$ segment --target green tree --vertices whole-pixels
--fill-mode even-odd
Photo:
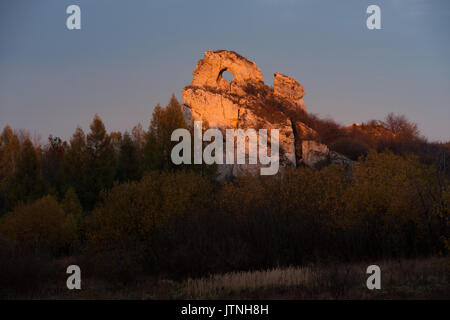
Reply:
[[[6,125],[2,132],[0,136],[0,216],[8,210],[12,208],[11,197],[11,191],[9,188],[14,173],[16,169],[19,157],[20,151],[20,143],[18,138],[9,125]]]
[[[120,182],[128,181],[139,180],[141,176],[141,155],[139,151],[139,147],[136,141],[134,141],[129,133],[125,132],[121,141],[118,160],[117,177]]]
[[[66,188],[73,187],[75,190],[83,206],[87,206],[87,198],[86,188],[88,181],[87,177],[88,175],[87,171],[88,167],[88,155],[86,141],[86,137],[83,131],[79,126],[70,139],[70,145],[65,156],[63,164]]]
[[[87,136],[88,169],[88,183],[85,187],[87,192],[86,204],[89,209],[93,208],[100,191],[103,189],[112,187],[114,181],[116,170],[115,152],[111,142],[111,138],[107,133],[104,125],[100,117],[96,114],[90,126],[90,132]]]
[[[17,164],[17,167],[10,185],[10,190],[12,190],[12,195],[13,203],[35,200],[42,196],[45,190],[44,182],[42,177],[41,168],[41,164],[37,154],[33,145],[29,139],[25,139],[22,145]]]
[[[51,134],[48,139],[49,143],[48,144],[43,151],[42,158],[42,169],[43,175],[46,181],[54,191],[52,192],[58,194],[63,190],[64,181],[63,170],[63,163],[65,152],[65,145],[59,137],[53,137]]]
[[[144,170],[172,170],[177,167],[172,163],[170,155],[173,147],[177,142],[171,142],[171,133],[176,129],[183,128],[187,129],[188,127],[185,121],[181,106],[173,94],[167,106],[163,108],[158,104],[155,108],[153,114],[152,119],[146,139],[146,143],[144,149]]]

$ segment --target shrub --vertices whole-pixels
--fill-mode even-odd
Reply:
[[[13,212],[6,214],[2,219],[0,223],[0,234],[6,238],[26,246],[39,249],[47,250],[56,256],[65,253],[75,245],[77,244],[77,238],[75,218],[71,215],[66,215],[61,207],[55,199],[51,196],[46,196],[34,202],[16,207]]]
[[[367,155],[369,150],[369,146],[363,141],[346,137],[344,138],[340,138],[338,139],[330,145],[330,149],[342,154],[346,156],[352,160],[356,161],[359,157]]]
[[[93,255],[92,261],[102,274],[127,280],[137,273],[141,272],[176,278],[242,270],[251,270],[312,263],[325,263],[398,256],[413,256],[438,252],[444,248],[442,239],[448,239],[448,227],[442,217],[445,207],[445,194],[441,191],[436,169],[421,164],[415,156],[400,156],[389,152],[379,153],[372,151],[352,169],[351,174],[340,166],[332,165],[319,170],[303,167],[297,169],[291,168],[276,176],[257,176],[245,175],[223,183],[217,188],[207,179],[190,172],[161,173],[153,172],[140,181],[121,184],[104,193],[102,202],[87,220],[88,253]]]
[[[299,112],[297,115],[296,120],[302,122],[308,126],[316,131],[319,135],[321,142],[325,144],[329,145],[340,138],[347,136],[347,133],[343,127],[331,119],[321,119],[316,115],[304,112]]]
[[[187,237],[184,222],[194,215],[206,212],[205,207],[210,199],[211,186],[208,180],[190,172],[165,173],[151,172],[139,182],[131,182],[115,186],[103,195],[103,201],[87,219],[87,235],[90,255],[101,256],[106,252],[111,257],[118,257],[121,261],[115,260],[110,262],[111,266],[121,264],[121,269],[118,273],[127,268],[125,261],[131,266],[141,265],[151,270],[159,269],[170,259],[170,255],[165,252],[173,237]],[[169,225],[170,220],[177,222]]]
[[[408,255],[439,250],[442,227],[437,215],[433,209],[439,201],[440,189],[436,169],[422,165],[415,156],[399,156],[390,152],[378,153],[371,151],[365,159],[360,159],[361,165],[354,168],[352,183],[347,196],[347,210],[353,225],[352,230],[360,234],[362,238],[358,243],[366,245],[363,253],[379,256]]]

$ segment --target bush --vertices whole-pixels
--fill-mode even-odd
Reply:
[[[61,207],[55,199],[51,196],[46,196],[34,202],[16,207],[13,212],[7,214],[0,220],[0,234],[8,239],[29,247],[48,251],[55,255],[60,255],[68,252],[77,244],[78,238],[76,231],[77,229],[74,217],[71,215],[66,215]]]
[[[340,138],[348,136],[346,130],[340,125],[331,119],[321,119],[316,115],[304,112],[299,112],[295,120],[300,121],[307,125],[309,127],[315,130],[318,134],[320,138],[320,142],[329,145],[331,144]]]
[[[216,189],[208,180],[193,173],[152,173],[139,182],[117,185],[104,195],[102,203],[88,219],[88,248],[97,266],[104,269],[100,272],[124,280],[139,272],[179,278],[240,270],[252,270],[313,263],[345,262],[366,259],[408,256],[434,253],[444,250],[443,240],[448,239],[449,229],[442,217],[445,203],[435,168],[421,164],[416,157],[399,156],[389,152],[379,153],[372,151],[353,168],[351,175],[342,167],[332,165],[319,170],[308,168],[291,168],[276,176],[257,176],[245,175],[223,183]]]
[[[340,138],[330,145],[330,149],[346,156],[352,160],[356,161],[359,157],[367,155],[369,151],[369,146],[363,141],[346,137],[347,138]]]
[[[206,205],[211,199],[211,186],[209,181],[191,172],[164,173],[152,172],[144,177],[140,182],[131,182],[115,186],[103,195],[103,201],[87,219],[87,234],[89,249],[89,254],[99,257],[106,253],[111,257],[117,257],[118,260],[109,261],[110,267],[120,266],[116,273],[123,275],[123,270],[141,269],[138,265],[149,270],[161,270],[171,258],[166,249],[171,246],[172,238],[177,237],[189,237],[183,223],[195,215],[206,213]]]
[[[438,251],[442,249],[440,238],[444,229],[439,217],[434,209],[441,201],[441,191],[435,168],[422,165],[414,155],[400,156],[390,152],[378,153],[372,151],[366,158],[360,160],[362,164],[354,169],[352,183],[347,196],[347,210],[353,226],[349,229],[357,233],[362,237],[356,242],[363,245],[364,249],[360,256],[369,255],[379,257],[424,254]]]

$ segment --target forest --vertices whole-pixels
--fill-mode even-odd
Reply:
[[[156,105],[148,130],[137,124],[130,132],[108,132],[99,116],[95,115],[87,134],[79,126],[67,142],[56,136],[50,136],[45,144],[33,142],[29,133],[6,126],[0,135],[0,294],[29,289],[66,275],[57,266],[59,262],[68,259],[81,267],[86,276],[121,282],[131,281],[140,275],[178,280],[234,271],[266,270],[271,268],[366,261],[376,259],[446,256],[450,248],[450,143],[429,142],[421,136],[417,126],[404,117],[391,114],[382,121],[372,121],[351,129],[343,127],[332,120],[305,113],[301,120],[319,133],[320,141],[357,162],[351,169],[333,165],[324,165],[319,168],[290,167],[273,176],[244,175],[221,181],[217,180],[217,169],[211,165],[175,165],[171,162],[170,153],[174,144],[169,137],[176,128],[191,129],[184,119],[179,101],[173,95],[166,107]]]

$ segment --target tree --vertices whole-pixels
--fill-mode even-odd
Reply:
[[[58,255],[75,244],[77,240],[75,225],[68,220],[63,210],[56,200],[51,196],[45,196],[45,197],[25,205],[19,205],[11,212],[2,217],[0,224],[0,234],[8,239],[18,241],[20,244],[33,247],[37,249],[45,249],[51,251],[53,254]]]
[[[64,182],[63,171],[63,164],[65,152],[66,151],[64,145],[62,141],[59,137],[53,137],[51,134],[48,139],[49,143],[43,151],[42,168],[43,175],[46,180],[55,191],[57,193],[62,191]]]
[[[35,200],[42,196],[45,190],[44,183],[41,172],[41,165],[34,147],[29,139],[25,139],[22,146],[17,164],[17,167],[10,185],[10,190],[12,190],[12,199],[13,203],[30,201]]]
[[[66,217],[66,224],[70,226],[75,226],[76,232],[78,238],[83,238],[84,234],[84,228],[83,209],[81,204],[74,189],[72,187],[67,190],[61,203],[61,206],[65,213]]]
[[[74,189],[72,187],[67,190],[61,203],[62,207],[64,211],[67,215],[72,215],[78,220],[82,219],[83,210],[76,193]]]
[[[187,127],[181,107],[174,94],[173,94],[167,106],[163,108],[158,104],[155,108],[153,114],[152,119],[146,139],[146,143],[144,149],[144,168],[147,170],[173,170],[177,167],[172,163],[170,155],[173,147],[176,143],[171,141],[171,134],[176,129]]]
[[[128,132],[125,133],[121,142],[119,152],[117,172],[117,179],[121,182],[139,180],[141,176],[141,156],[137,142],[133,140]]]
[[[145,139],[146,133],[143,129],[141,124],[140,123],[132,128],[132,135],[133,139],[136,143],[140,152],[143,150],[145,143]]]
[[[86,187],[88,183],[88,155],[86,141],[86,137],[83,131],[79,126],[70,139],[70,146],[68,149],[63,163],[65,180],[66,189],[73,187],[75,190],[83,206],[87,206],[88,198],[86,191]]]
[[[354,167],[352,173],[352,182],[346,201],[346,211],[351,217],[350,221],[358,227],[369,244],[373,244],[368,251],[378,255],[393,255],[402,253],[413,254],[418,250],[431,249],[436,250],[440,243],[442,225],[434,208],[441,202],[439,198],[441,194],[436,168],[422,164],[415,155],[402,156],[389,152],[378,153],[371,151],[366,157],[360,159],[360,165]],[[360,226],[365,226],[361,231]]]
[[[18,138],[9,125],[6,125],[0,137],[0,178],[3,178],[10,173],[14,172],[16,167],[20,151],[20,143]]]
[[[0,136],[0,215],[6,212],[7,210],[12,208],[11,197],[10,199],[11,190],[8,189],[11,183],[11,180],[16,169],[19,157],[20,151],[20,143],[18,138],[9,125],[6,125]]]
[[[109,133],[110,143],[114,151],[118,152],[119,151],[122,140],[122,133],[117,131],[116,131]]]
[[[407,118],[403,115],[396,115],[393,113],[389,113],[387,117],[385,118],[384,123],[385,127],[390,130],[399,138],[405,140],[414,140],[419,139],[419,135],[420,133],[417,124],[411,122],[407,120]]]
[[[113,257],[108,266],[109,272],[122,267],[126,270],[131,270],[134,264],[148,263],[147,270],[156,266],[165,268],[167,264],[161,265],[163,259],[170,261],[167,249],[173,248],[169,242],[172,237],[179,237],[186,241],[189,236],[188,230],[183,230],[184,226],[197,215],[208,215],[208,205],[212,198],[212,184],[205,178],[190,172],[177,171],[173,173],[161,172],[152,172],[143,177],[139,182],[129,182],[116,185],[105,193],[104,197],[97,207],[87,218],[87,242],[95,260],[105,260],[104,256]],[[171,220],[179,221],[180,230],[174,230],[168,225]]]
[[[88,183],[85,187],[87,191],[86,203],[89,208],[93,208],[100,191],[103,189],[112,187],[115,176],[116,170],[115,156],[114,149],[111,142],[111,138],[107,133],[104,125],[100,117],[96,114],[90,126],[90,132],[87,136],[88,171]]]

